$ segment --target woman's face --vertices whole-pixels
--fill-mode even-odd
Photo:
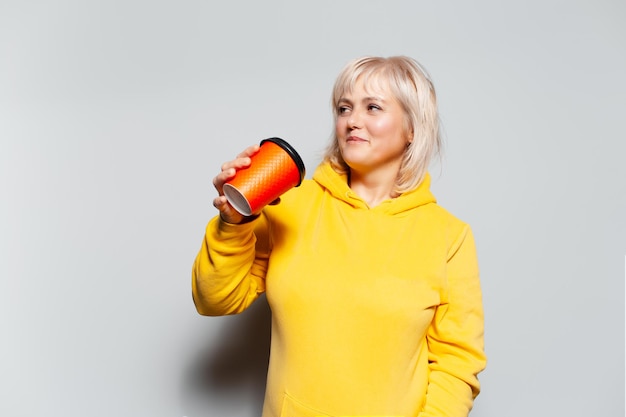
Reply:
[[[352,91],[341,97],[337,104],[336,134],[342,157],[351,170],[363,174],[367,174],[379,171],[387,171],[395,177],[400,167],[403,155],[410,140],[405,129],[405,113],[401,105],[382,83],[383,88],[367,88],[359,77]]]

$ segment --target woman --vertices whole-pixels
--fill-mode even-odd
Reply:
[[[258,146],[249,147],[233,161],[225,163],[213,182],[219,195],[213,202],[220,213],[208,223],[205,239],[193,266],[193,296],[198,313],[205,315],[235,314],[244,310],[264,291],[272,311],[272,342],[263,417],[353,416],[467,416],[479,391],[478,373],[484,369],[486,361],[483,349],[483,312],[474,241],[469,227],[440,207],[429,190],[430,180],[427,167],[440,142],[435,92],[430,79],[416,61],[406,57],[365,57],[349,63],[337,78],[332,97],[336,126],[334,137],[312,179],[284,194],[279,204],[267,206],[258,217],[244,218],[227,203],[221,187],[240,169],[248,166]]]

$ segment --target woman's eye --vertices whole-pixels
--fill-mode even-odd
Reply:
[[[369,104],[368,106],[368,110],[370,111],[374,111],[381,110],[381,107],[375,104]]]
[[[343,114],[347,113],[350,109],[348,106],[339,106],[338,109],[338,114]]]

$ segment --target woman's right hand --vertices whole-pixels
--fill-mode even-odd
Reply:
[[[222,220],[228,223],[237,224],[244,222],[247,218],[235,210],[228,202],[223,191],[223,187],[226,182],[235,177],[237,171],[250,165],[251,161],[251,157],[259,151],[260,146],[257,144],[247,148],[241,153],[234,160],[224,163],[221,168],[221,172],[213,179],[213,184],[219,195],[213,200],[213,204],[220,212],[220,216]]]

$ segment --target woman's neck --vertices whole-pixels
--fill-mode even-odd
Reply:
[[[349,185],[352,190],[367,203],[369,207],[375,207],[384,201],[394,197],[394,188],[397,174],[393,175],[394,176],[370,173],[366,174],[360,174],[354,171],[350,171],[350,181]]]

